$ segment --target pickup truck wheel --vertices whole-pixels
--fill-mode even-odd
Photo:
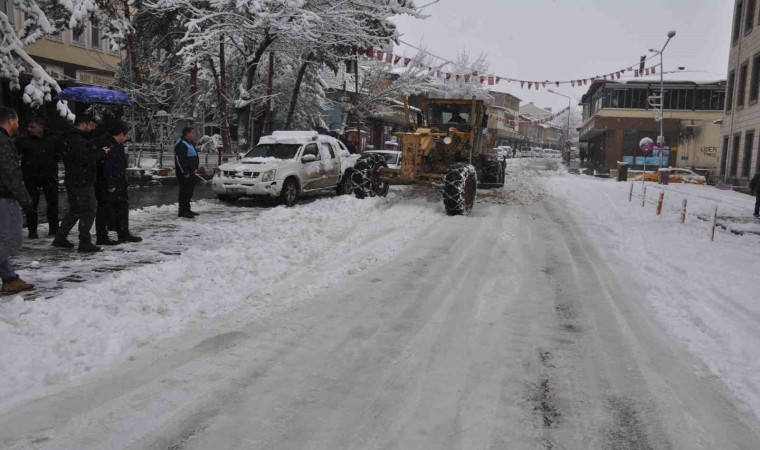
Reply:
[[[300,194],[300,189],[298,185],[297,181],[292,178],[287,178],[284,183],[280,195],[280,202],[284,205],[290,207],[294,206],[297,202]]]

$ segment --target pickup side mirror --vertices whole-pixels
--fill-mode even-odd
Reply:
[[[316,160],[316,156],[312,154],[306,154],[308,155],[304,155],[301,159],[301,162],[305,164],[306,163],[315,162]]]

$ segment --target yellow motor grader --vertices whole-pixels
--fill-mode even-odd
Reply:
[[[352,173],[353,190],[357,197],[384,196],[392,184],[432,184],[441,191],[446,212],[450,215],[468,215],[472,210],[478,188],[502,187],[504,182],[506,162],[486,152],[484,132],[488,119],[485,102],[474,98],[470,99],[427,99],[423,101],[423,121],[414,131],[396,133],[402,153],[401,169],[389,169],[383,157],[377,154],[363,155],[356,164]],[[405,100],[405,113],[409,124],[409,107]]]

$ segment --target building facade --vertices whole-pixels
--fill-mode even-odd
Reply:
[[[654,156],[641,154],[639,147],[641,139],[648,137],[655,141],[660,132],[660,123],[656,120],[649,104],[649,97],[660,93],[660,82],[652,79],[622,82],[614,81],[598,81],[593,83],[582,99],[583,115],[580,131],[580,141],[587,149],[589,161],[599,167],[614,168],[620,160],[637,165],[663,165],[704,169],[715,173],[718,167],[717,149],[720,133],[720,124],[725,97],[726,85],[724,81],[711,82],[665,81],[663,118],[664,122],[665,152]]]
[[[117,49],[104,37],[102,28],[96,24],[89,23],[79,33],[69,30],[41,38],[35,43],[27,46],[23,49],[63,87],[79,84],[109,87],[113,83],[115,71],[122,58],[121,51]],[[26,69],[21,78],[21,91],[11,91],[7,80],[3,82],[0,91],[0,103],[14,108],[22,112],[30,113],[21,100],[21,92],[30,79],[31,67],[21,60],[20,63]],[[15,21],[16,30],[21,30],[25,14],[15,7],[12,0],[0,0],[0,10]],[[55,105],[48,105],[48,115],[55,115]]]
[[[760,141],[760,107],[758,103],[760,96],[760,7],[756,0],[735,0],[727,77],[727,96],[719,146],[719,173],[723,181],[743,183],[750,179],[756,172],[760,171],[760,158],[758,154],[758,141]]]
[[[489,118],[487,131],[489,140],[489,146],[494,147],[500,145],[510,146],[514,148],[518,148],[522,142],[522,138],[519,133],[519,127],[517,117],[519,113],[519,109],[520,99],[510,94],[494,91],[490,91],[494,101],[488,107],[488,114]]]
[[[533,121],[538,121],[546,119],[552,115],[551,109],[541,108],[531,102],[527,104],[520,106],[519,113],[519,118],[522,123],[519,128],[519,132],[524,146],[557,149],[561,149],[562,138],[563,134],[563,128],[551,123],[541,124],[526,124],[526,122]]]

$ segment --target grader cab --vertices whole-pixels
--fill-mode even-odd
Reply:
[[[358,196],[383,195],[389,184],[420,184],[431,183],[441,191],[446,211],[450,215],[469,214],[474,204],[477,188],[482,188],[503,186],[506,162],[491,158],[485,151],[484,129],[487,123],[486,104],[474,98],[470,100],[460,99],[427,99],[423,101],[424,123],[412,132],[396,133],[403,155],[403,161],[400,169],[390,169],[375,155],[360,159],[354,169],[354,189]]]

